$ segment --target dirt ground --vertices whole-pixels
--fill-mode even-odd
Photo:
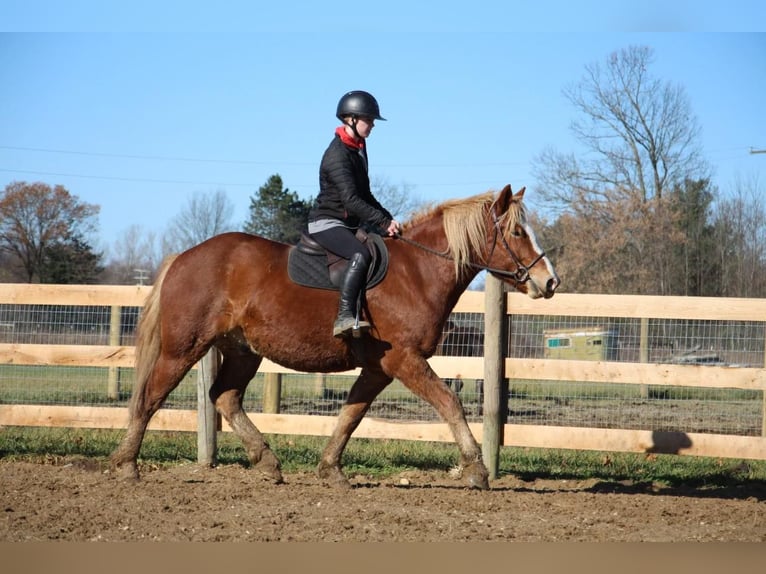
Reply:
[[[69,459],[54,465],[0,461],[0,542],[47,541],[85,542],[90,541],[296,541],[385,542],[408,541],[592,541],[766,541],[766,485],[703,489],[661,488],[654,485],[590,481],[523,481],[509,475],[491,483],[489,492],[470,491],[447,473],[407,473],[381,481],[352,476],[353,489],[344,491],[329,487],[309,473],[286,475],[284,484],[277,485],[261,480],[255,472],[235,464],[210,469],[193,464],[161,469],[144,469],[141,482],[123,483],[88,459]]]

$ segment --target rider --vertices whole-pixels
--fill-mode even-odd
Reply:
[[[356,238],[355,233],[360,224],[367,223],[380,227],[392,236],[400,232],[401,226],[394,218],[373,196],[370,187],[366,141],[370,134],[376,120],[386,121],[380,114],[378,103],[372,95],[364,91],[351,91],[342,96],[337,106],[336,116],[343,124],[336,128],[334,137],[324,153],[320,167],[320,190],[308,219],[308,232],[314,240],[327,250],[349,260],[349,264],[340,286],[340,298],[338,315],[333,327],[333,336],[346,336],[355,327],[358,299],[365,285],[371,257],[366,247]],[[359,321],[359,328],[369,328],[369,322]]]

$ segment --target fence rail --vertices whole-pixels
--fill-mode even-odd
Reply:
[[[509,383],[508,418],[501,422],[501,445],[688,454],[710,456],[766,459],[765,417],[766,299],[740,299],[560,294],[549,300],[535,302],[517,293],[504,294],[505,316],[502,371]],[[123,428],[127,420],[126,402],[131,383],[135,318],[151,288],[139,286],[67,286],[0,284],[0,425],[15,425]],[[342,402],[352,371],[333,377],[300,374],[265,360],[260,370],[263,388],[255,392],[249,415],[264,433],[328,435],[334,424],[333,412]],[[429,362],[440,376],[460,385],[473,431],[482,438],[482,385],[486,370],[485,358],[475,351],[484,332],[485,293],[465,292],[452,314],[459,334],[469,341],[457,356],[434,356]],[[434,421],[430,407],[422,408],[401,388],[379,398],[396,413],[410,411],[406,422],[387,412],[367,416],[354,436],[419,440],[453,440],[444,424]],[[616,360],[551,359],[546,356],[542,332],[551,328],[608,324],[619,332]],[[97,389],[69,404],[29,399],[26,392],[37,385],[44,395],[51,380],[70,376],[68,386],[85,386],[91,376]],[[160,410],[150,428],[197,431],[199,423],[192,403]],[[270,381],[276,376],[302,380],[301,385],[280,385],[275,406],[264,408]],[[694,352],[718,356],[717,364],[683,364],[675,359],[694,356]],[[288,407],[307,404],[307,410],[292,412]],[[667,416],[682,411],[689,414],[670,420]],[[98,318],[91,317],[87,309],[100,309]],[[82,323],[73,324],[74,317],[88,316]],[[69,389],[56,390],[56,400]],[[101,371],[108,372],[103,385]]]

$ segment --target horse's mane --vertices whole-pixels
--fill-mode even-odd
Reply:
[[[404,226],[403,231],[422,222],[442,215],[443,227],[448,245],[448,255],[454,260],[457,276],[472,263],[471,258],[472,253],[480,254],[487,238],[487,214],[496,199],[495,192],[491,191],[463,199],[450,200],[437,205],[428,207],[414,214]],[[525,211],[522,201],[513,200],[508,209],[500,218],[500,224],[504,235],[508,234],[517,224],[525,220]]]

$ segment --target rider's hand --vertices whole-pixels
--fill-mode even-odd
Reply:
[[[399,234],[401,231],[401,224],[395,220],[392,220],[387,229],[387,232],[389,236],[393,236]]]

